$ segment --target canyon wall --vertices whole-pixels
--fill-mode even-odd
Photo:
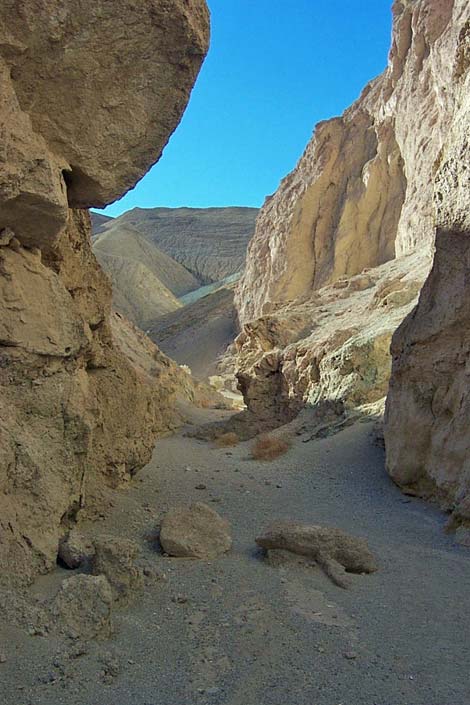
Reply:
[[[456,97],[453,118],[434,170],[434,202],[436,217],[436,247],[432,269],[421,292],[418,305],[405,320],[394,335],[392,345],[393,366],[385,418],[385,432],[388,471],[397,483],[422,496],[437,498],[446,509],[453,511],[455,522],[470,522],[470,444],[468,432],[468,420],[470,416],[470,390],[469,367],[470,342],[470,18],[467,9],[466,20],[460,30],[457,51],[448,61],[452,70],[452,87]]]
[[[249,246],[246,271],[236,297],[241,323],[269,312],[280,304],[296,300],[341,277],[354,275],[419,248],[430,253],[432,248],[433,215],[431,174],[451,121],[455,103],[452,64],[467,5],[463,0],[404,0],[393,4],[393,36],[388,66],[384,73],[366,86],[358,100],[340,117],[320,123],[297,166],[282,182],[276,193],[268,198],[258,218],[255,235]]]
[[[360,408],[377,412],[387,392],[391,366],[389,348],[392,335],[405,316],[414,308],[419,291],[431,267],[434,242],[433,178],[443,155],[442,149],[453,130],[462,136],[465,122],[455,117],[467,71],[461,48],[470,9],[466,0],[405,0],[393,4],[393,33],[388,65],[384,73],[366,86],[359,99],[340,117],[319,124],[295,170],[283,180],[277,192],[268,198],[258,217],[255,234],[248,251],[247,266],[235,297],[241,329],[232,351],[239,382],[249,409],[261,416],[281,422],[293,417],[304,404],[316,405],[326,400],[342,402],[347,409]]]
[[[91,251],[91,221],[85,208],[105,205],[132,187],[158,158],[184,109],[208,46],[208,12],[204,0],[144,0],[137,4],[130,0],[81,2],[49,0],[3,0],[0,9],[0,557],[2,579],[26,579],[54,565],[60,536],[81,512],[94,512],[103,484],[120,485],[150,458],[155,436],[173,424],[172,398],[180,385],[178,368],[124,321],[111,316],[111,286]],[[148,362],[139,365],[139,350]],[[135,341],[130,351],[129,336]]]

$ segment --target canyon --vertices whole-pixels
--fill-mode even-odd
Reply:
[[[183,114],[209,47],[210,17],[205,0],[3,1],[0,10],[0,521],[0,667],[5,705],[94,705],[269,704],[439,705],[465,702],[468,692],[470,477],[467,419],[470,412],[469,356],[470,198],[470,8],[466,0],[395,0],[389,65],[342,115],[318,124],[298,164],[260,208],[133,208],[115,219],[97,212],[132,189],[158,159]],[[234,393],[235,380],[244,402],[239,407],[218,391]],[[260,441],[280,451],[264,458],[255,454]]]
[[[404,1],[393,4],[393,37],[387,70],[365,88],[360,97],[342,116],[319,124],[297,166],[262,207],[247,255],[247,265],[234,299],[242,331],[234,343],[233,364],[248,407],[256,415],[282,423],[294,417],[305,404],[314,406],[326,401],[342,401],[349,411],[381,416],[391,377],[385,421],[386,462],[391,477],[408,491],[437,501],[452,513],[457,525],[470,519],[467,450],[463,429],[468,394],[465,380],[466,340],[465,289],[469,199],[468,101],[469,87],[469,9],[466,1]]]

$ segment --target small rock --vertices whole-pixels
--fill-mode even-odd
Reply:
[[[188,507],[177,507],[169,511],[164,518],[161,525],[160,542],[164,551],[171,556],[190,557],[209,559],[214,558],[226,552],[231,548],[232,542],[228,522],[221,517],[215,510],[202,503],[195,503]]]
[[[355,659],[359,656],[358,655],[356,652],[352,651],[348,651],[343,654],[343,655],[346,659],[351,660]]]
[[[78,530],[72,529],[68,534],[60,540],[58,554],[58,558],[68,567],[72,569],[78,568],[82,564],[90,561],[94,554],[94,547],[92,541],[83,536]]]
[[[95,555],[92,563],[93,573],[105,575],[111,586],[114,600],[122,605],[129,604],[137,593],[143,589],[143,571],[134,563],[140,552],[139,546],[131,540],[118,538],[111,536],[101,536],[95,543]]]
[[[197,485],[196,484],[195,489],[199,490],[203,490],[207,489],[207,486],[205,484],[201,483]]]
[[[4,652],[0,652],[0,663],[6,663],[7,659],[7,658]]]
[[[59,626],[65,633],[73,638],[79,637],[86,639],[108,636],[112,633],[111,608],[113,600],[112,590],[105,576],[76,575],[71,578],[64,580],[52,606],[52,614]]]
[[[186,596],[182,595],[176,595],[171,598],[172,602],[179,604],[184,604],[188,602],[188,598]]]

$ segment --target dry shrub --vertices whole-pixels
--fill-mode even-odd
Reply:
[[[228,432],[219,436],[215,439],[215,443],[216,447],[220,448],[236,446],[239,442],[239,438],[237,434],[233,432]]]
[[[256,460],[272,460],[286,453],[290,447],[291,443],[287,439],[266,435],[262,435],[254,443],[252,449],[252,457]]]

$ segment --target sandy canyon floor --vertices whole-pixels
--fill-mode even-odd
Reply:
[[[383,451],[371,442],[371,424],[359,423],[334,436],[304,444],[306,437],[296,437],[287,455],[267,464],[250,459],[250,443],[223,450],[181,433],[158,442],[154,460],[139,475],[130,489],[111,493],[114,506],[109,516],[92,529],[134,539],[141,545],[144,556],[167,577],[149,582],[143,594],[129,607],[116,612],[114,637],[77,646],[48,634],[31,636],[1,620],[0,702],[4,705],[355,705],[469,705],[470,701],[470,553],[442,531],[447,517],[430,504],[402,495],[385,474]],[[320,569],[293,562],[279,566],[268,565],[253,540],[273,519],[289,519],[335,526],[367,539],[381,566],[376,574],[355,578],[350,591],[335,587]],[[207,502],[231,522],[235,546],[227,556],[211,562],[163,557],[147,539],[168,507],[193,500]],[[38,597],[55,589],[68,572],[60,570],[39,580],[32,590]],[[205,418],[219,419],[224,412],[205,411]]]

